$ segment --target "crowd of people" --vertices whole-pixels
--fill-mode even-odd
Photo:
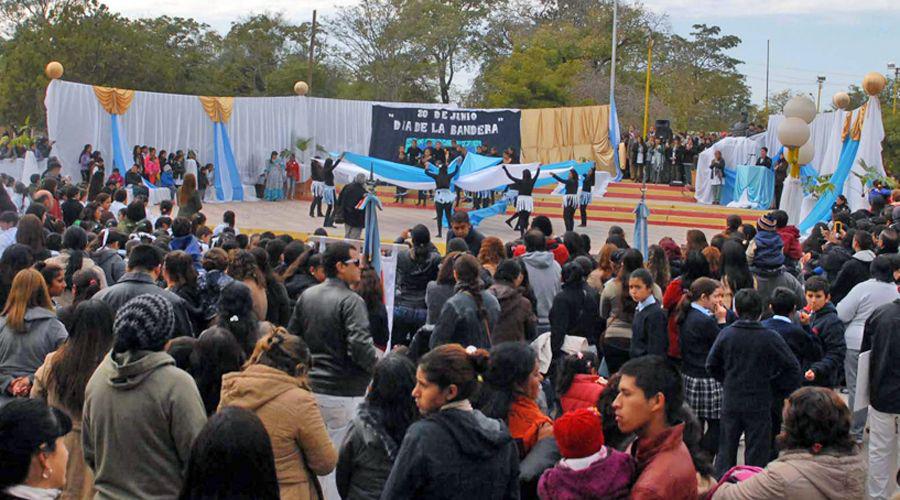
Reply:
[[[643,254],[629,245],[623,229],[613,226],[600,247],[570,228],[558,237],[548,217],[518,217],[522,237],[507,241],[477,232],[464,210],[451,213],[445,252],[440,252],[427,227],[419,223],[396,237],[409,248],[398,253],[394,309],[386,310],[382,280],[352,243],[303,241],[284,234],[242,232],[230,210],[214,228],[204,215],[193,173],[186,173],[175,200],[152,208],[140,193],[129,199],[122,188],[92,190],[94,173],[84,183],[67,185],[49,170],[24,205],[0,189],[0,495],[6,498],[458,498],[813,499],[888,498],[896,484],[900,398],[899,190],[856,213],[836,209],[833,224],[819,224],[804,241],[783,211],[768,212],[752,224],[732,215],[720,235],[688,230],[683,243],[666,236]],[[854,412],[861,352],[869,355],[869,406]],[[335,193],[327,175],[337,162],[322,162],[321,202],[332,207]],[[868,433],[867,457],[860,448]]]

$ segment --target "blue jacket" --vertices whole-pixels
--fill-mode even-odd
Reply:
[[[791,350],[798,362],[802,373],[810,369],[812,365],[822,359],[823,355],[823,349],[821,343],[809,332],[799,325],[794,323],[790,323],[770,317],[761,324],[766,327],[780,334]],[[804,385],[809,384],[804,380]]]
[[[758,268],[769,269],[781,267],[784,263],[783,244],[781,237],[777,232],[771,231],[759,231],[754,238],[755,247],[752,263],[753,266]]]
[[[170,171],[163,171],[160,177],[160,187],[175,187],[174,177]]]
[[[728,412],[760,412],[769,414],[773,402],[784,398],[800,386],[802,378],[799,365],[787,344],[781,336],[765,327],[759,321],[739,320],[722,330],[712,347],[706,362],[706,367],[711,376],[723,384],[724,392],[722,410]]]
[[[170,249],[174,251],[177,250],[182,250],[189,254],[192,258],[194,267],[198,272],[202,271],[201,259],[202,255],[202,249],[199,241],[194,235],[189,234],[185,236],[178,237],[174,237],[170,243]]]
[[[811,316],[809,327],[812,333],[821,345],[824,352],[822,357],[809,367],[815,372],[814,385],[834,388],[838,381],[840,373],[843,369],[843,365],[846,352],[845,328],[837,313],[835,306],[830,302]]]

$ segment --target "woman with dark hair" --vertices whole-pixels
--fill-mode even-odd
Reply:
[[[259,323],[254,314],[251,292],[248,286],[238,281],[234,281],[223,288],[218,304],[218,313],[216,317],[216,325],[230,332],[249,358],[259,338]]]
[[[233,406],[250,409],[260,418],[270,437],[275,457],[275,466],[282,498],[325,500],[316,475],[324,476],[332,472],[337,462],[337,454],[327,432],[324,421],[308,384],[308,374],[312,359],[308,348],[301,338],[290,334],[280,326],[272,333],[259,340],[243,371],[225,374],[222,380],[220,407]]]
[[[720,256],[720,262],[719,269],[721,280],[723,287],[723,303],[728,309],[732,308],[733,297],[739,290],[747,288],[755,288],[754,279],[748,264],[745,247],[741,242],[735,239],[732,239],[725,242]]]
[[[632,325],[637,305],[629,295],[628,286],[628,280],[631,273],[638,269],[643,268],[643,257],[637,249],[630,249],[625,251],[622,258],[618,276],[605,284],[600,300],[600,318],[606,322],[606,330],[603,339],[603,352],[610,373],[615,373],[621,365],[629,359],[629,351],[631,346],[632,330]],[[662,292],[658,285],[654,284],[652,288],[653,294],[657,301],[662,301]]]
[[[765,470],[740,482],[723,481],[713,496],[713,500],[735,500],[768,498],[819,499],[863,498],[865,494],[866,466],[865,461],[850,435],[851,412],[840,396],[829,388],[807,386],[796,390],[788,399],[784,409],[784,422],[778,440],[781,450],[780,456],[766,466]]]
[[[202,306],[200,292],[197,282],[198,275],[193,265],[193,260],[191,256],[182,250],[175,250],[165,255],[162,276],[166,283],[166,288],[183,299],[191,321],[193,332],[202,332],[212,318],[207,316]]]
[[[23,269],[31,267],[34,262],[31,249],[25,245],[16,243],[6,248],[0,257],[0,307],[5,305],[14,279],[17,273]]]
[[[567,335],[583,337],[592,345],[596,345],[599,341],[600,310],[599,295],[592,289],[584,289],[584,269],[577,262],[568,262],[563,266],[561,274],[562,290],[555,296],[549,313],[551,348],[554,358],[559,359],[563,354],[561,349]]]
[[[44,226],[42,222],[36,215],[30,213],[21,217],[17,225],[16,239],[16,243],[27,246],[31,251],[33,261],[44,260],[51,257],[51,252],[46,248]]]
[[[442,162],[439,162],[437,173],[433,173],[427,168],[424,171],[425,175],[433,179],[435,183],[434,197],[437,219],[438,238],[442,237],[442,229],[445,218],[449,222],[452,206],[454,199],[454,195],[450,190],[452,180],[459,170],[459,165],[454,169],[452,173],[448,171],[448,166]],[[429,162],[428,167],[435,168]]]
[[[64,276],[67,290],[71,290],[74,273],[80,270],[85,270],[94,272],[100,282],[102,288],[106,288],[106,276],[103,270],[94,263],[85,250],[88,242],[87,232],[79,226],[69,226],[63,234],[62,249],[59,255],[45,260],[49,264],[55,264],[65,270]]]
[[[516,214],[505,221],[509,227],[511,220],[517,217],[517,222],[514,229],[519,231],[522,237],[529,227],[529,221],[530,215],[534,208],[532,193],[540,174],[540,168],[538,168],[533,176],[530,170],[524,170],[522,174],[522,178],[518,179],[512,176],[504,164],[503,169],[506,175],[512,182],[510,190],[516,192],[515,203]]]
[[[211,417],[196,438],[192,446],[184,483],[179,500],[203,500],[221,498],[253,498],[259,500],[279,500],[279,486],[276,472],[272,443],[262,422],[252,411],[232,406],[223,408]]]
[[[72,428],[72,423],[62,410],[50,407],[42,400],[23,399],[11,402],[0,408],[0,494],[3,498],[14,499],[45,499],[56,498],[66,483],[68,452],[64,438]]]
[[[260,322],[267,318],[268,306],[266,288],[266,280],[259,268],[256,257],[249,251],[245,250],[239,250],[231,255],[227,269],[227,274],[236,281],[244,283],[250,290],[253,298],[252,303],[253,311]]]
[[[72,432],[65,436],[64,441],[69,452],[65,487],[62,498],[84,498],[93,494],[93,476],[84,461],[81,439],[81,426],[86,387],[89,379],[113,344],[113,327],[114,313],[110,306],[100,300],[89,300],[79,304],[71,315],[68,326],[69,336],[59,349],[47,355],[43,363],[35,373],[33,386],[30,392],[30,397],[44,399],[51,405],[62,409],[73,422]]]
[[[494,275],[494,284],[489,288],[489,292],[496,296],[501,310],[499,319],[494,329],[491,333],[491,344],[496,345],[506,341],[532,342],[536,337],[536,328],[537,318],[531,303],[523,294],[521,289],[525,276],[520,261],[513,259],[506,259],[500,262]]]
[[[295,303],[302,293],[306,290],[324,281],[325,277],[324,267],[322,263],[322,257],[315,247],[306,250],[298,257],[292,261],[282,275],[282,278],[292,304]]]
[[[76,272],[73,278],[72,293],[72,301],[70,305],[57,309],[57,316],[62,323],[69,329],[71,324],[70,322],[72,314],[80,303],[91,299],[94,295],[100,291],[100,282],[93,271],[83,271]]]
[[[479,407],[486,416],[507,421],[512,438],[517,441],[521,458],[528,454],[539,440],[552,436],[552,420],[542,413],[536,401],[540,393],[543,378],[540,372],[536,353],[530,345],[517,343],[503,343],[491,349],[488,367],[479,399]]]
[[[378,349],[386,351],[390,335],[388,324],[387,312],[384,303],[384,295],[383,286],[379,275],[372,267],[361,270],[360,280],[353,289],[365,301],[369,322],[369,328],[373,342]]]
[[[49,264],[45,261],[40,261],[34,264],[34,268],[40,272],[44,280],[47,285],[48,291],[55,308],[58,307],[56,298],[62,296],[66,289],[66,283],[64,277],[64,270],[59,266],[55,264]]]
[[[426,325],[435,325],[440,317],[443,305],[455,294],[456,279],[453,270],[456,259],[464,254],[461,252],[449,252],[443,258],[439,267],[436,279],[428,283],[426,287],[425,300],[427,312],[426,319]]]
[[[177,213],[176,217],[183,217],[190,218],[195,214],[202,210],[202,201],[197,188],[197,179],[194,174],[189,173],[184,176],[184,181],[177,194],[177,200],[179,209]]]
[[[701,252],[709,245],[705,233],[698,229],[689,229],[686,234],[686,253],[689,253],[693,251]]]
[[[113,228],[107,228],[99,233],[95,244],[98,248],[92,253],[91,257],[95,264],[101,268],[105,275],[107,284],[115,284],[122,276],[126,271],[126,267],[123,255],[119,252],[124,250],[128,240],[126,235]]]
[[[285,167],[282,159],[279,158],[278,152],[272,151],[269,159],[266,164],[264,175],[265,175],[265,182],[264,199],[268,201],[281,201],[284,197],[284,189]]]
[[[266,314],[264,319],[277,326],[286,326],[290,318],[292,311],[292,304],[285,286],[279,279],[270,266],[268,257],[268,253],[263,247],[257,247],[250,250],[250,253],[255,257],[257,265],[263,278],[265,283],[266,303]]]
[[[27,397],[31,389],[33,376],[48,354],[58,348],[68,337],[65,327],[56,317],[43,277],[38,271],[30,268],[19,272],[13,280],[11,289],[0,319],[0,406],[12,397]]]
[[[407,251],[402,251],[397,254],[397,289],[393,312],[392,345],[409,345],[415,332],[425,324],[428,317],[428,309],[426,303],[426,296],[429,283],[437,278],[441,260],[440,254],[431,242],[429,229],[425,226],[419,223],[408,232],[412,247]]]
[[[681,359],[678,324],[676,320],[676,309],[684,294],[690,287],[693,281],[701,277],[711,278],[709,262],[700,251],[691,251],[687,254],[682,275],[672,280],[663,295],[662,306],[666,312],[668,317],[667,329],[668,335],[668,356],[675,359]]]
[[[573,231],[574,227],[574,217],[576,209],[579,203],[578,197],[579,187],[579,181],[577,172],[574,168],[570,169],[566,178],[562,178],[551,172],[550,176],[559,183],[564,185],[563,204],[563,214],[564,224],[567,232]]]
[[[343,159],[344,155],[343,152],[338,159],[334,160],[330,157],[325,160],[320,172],[321,172],[323,184],[321,196],[326,208],[324,227],[333,227],[335,207],[335,203],[337,199],[334,178],[334,171],[339,165]]]
[[[484,348],[491,347],[491,332],[499,319],[500,306],[495,296],[483,289],[480,273],[481,268],[474,256],[464,253],[454,261],[453,272],[456,283],[456,293],[444,304],[430,339],[430,348],[443,344],[456,343]]]
[[[84,207],[78,217],[73,224],[78,226],[88,232],[98,232],[98,230],[101,226],[101,220],[102,210],[99,204],[95,202],[91,202]]]
[[[702,437],[699,446],[713,458],[718,450],[720,417],[723,393],[722,384],[715,380],[706,369],[706,359],[720,331],[726,324],[726,309],[722,303],[722,286],[720,282],[706,277],[702,277],[693,281],[689,289],[685,291],[675,313],[679,334],[680,349],[682,356],[682,375],[684,383],[685,401],[692,409],[700,424]]]
[[[478,375],[487,371],[488,353],[480,349],[466,349],[456,343],[436,347],[422,358],[416,372],[416,385],[412,393],[420,413],[425,417],[411,425],[407,431],[382,494],[382,498],[398,499],[431,498],[479,498],[508,499],[519,498],[519,482],[518,452],[506,426],[500,421],[486,417],[483,413],[473,408],[470,399],[478,388]]]
[[[648,251],[646,267],[650,271],[655,283],[662,289],[666,289],[671,279],[671,272],[667,256],[665,250],[659,245],[650,245]]]
[[[407,430],[419,416],[412,394],[416,384],[416,367],[407,357],[399,353],[389,353],[375,365],[372,382],[365,400],[359,407],[358,412],[351,422],[345,438],[341,446],[336,471],[337,488],[342,498],[357,500],[376,500],[380,498]]]
[[[221,394],[222,376],[227,373],[240,371],[247,357],[241,346],[230,331],[220,327],[213,327],[204,331],[192,346],[190,357],[190,372],[194,378],[203,401],[207,415],[213,415],[218,407]]]

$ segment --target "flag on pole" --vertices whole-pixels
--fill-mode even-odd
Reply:
[[[648,233],[647,220],[650,214],[650,211],[642,197],[634,211],[635,215],[634,242],[633,243],[635,248],[639,250],[646,260],[648,249]]]
[[[374,193],[369,192],[357,205],[356,209],[365,210],[365,228],[363,253],[369,262],[371,266],[380,277],[381,274],[381,254],[380,235],[378,224],[377,211],[382,209],[382,204]]]
[[[610,92],[610,99],[609,126],[609,139],[613,152],[613,158],[616,173],[614,182],[619,182],[622,178],[622,172],[620,167],[619,154],[619,144],[621,140],[621,136],[617,114],[615,100],[613,92]]]

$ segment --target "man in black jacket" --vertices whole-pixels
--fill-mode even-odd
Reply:
[[[897,460],[897,443],[899,438],[896,422],[900,419],[900,366],[897,362],[900,356],[900,298],[875,310],[866,322],[862,344],[862,351],[870,351],[870,404],[868,417],[870,433],[868,461],[869,465],[868,486],[868,497],[873,498],[888,498],[892,476],[891,464]]]
[[[763,302],[759,293],[752,289],[742,289],[734,297],[735,311],[740,319],[721,332],[713,345],[706,362],[707,369],[711,376],[722,383],[724,391],[721,418],[721,437],[715,467],[718,476],[722,475],[735,465],[741,434],[746,436],[745,464],[763,467],[771,460],[772,428],[772,409],[775,402],[783,399],[800,386],[801,378],[799,365],[787,344],[777,333],[762,326],[759,319],[763,312]]]
[[[365,185],[366,179],[365,174],[360,173],[355,177],[354,182],[346,186],[342,191],[339,197],[339,204],[341,208],[345,227],[345,238],[354,239],[360,239],[365,225],[365,210],[356,207],[365,197],[367,193]]]
[[[844,336],[845,328],[831,300],[829,283],[823,277],[815,276],[808,279],[805,284],[806,303],[813,314],[801,313],[801,322],[807,326],[824,351],[822,358],[811,365],[804,373],[804,379],[814,385],[832,388],[838,383],[839,375],[843,367],[846,350],[846,342]]]
[[[446,241],[448,243],[454,238],[460,238],[464,240],[469,248],[469,252],[475,257],[479,254],[484,235],[472,227],[468,213],[463,210],[456,210],[450,218],[451,230],[447,232]]]
[[[875,257],[874,249],[875,243],[872,234],[866,231],[858,230],[853,237],[852,247],[854,252],[852,258],[845,262],[842,266],[834,281],[834,285],[831,291],[831,301],[835,304],[839,303],[850,291],[853,287],[862,282],[871,278],[869,268]]]

